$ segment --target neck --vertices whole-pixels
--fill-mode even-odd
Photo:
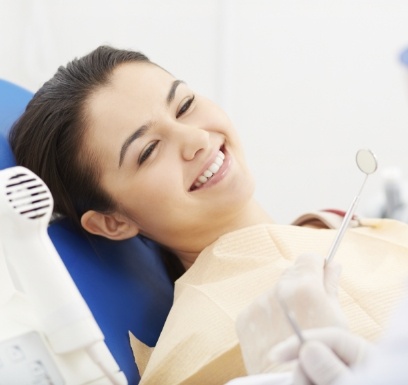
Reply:
[[[199,246],[194,250],[189,251],[183,250],[172,250],[179,258],[185,269],[191,267],[203,249],[213,243],[221,236],[228,233],[247,227],[259,224],[269,223],[273,223],[271,218],[263,208],[255,201],[251,201],[244,209],[227,218],[224,219],[220,226],[214,228],[208,225],[204,235],[204,233],[199,234],[196,243]]]

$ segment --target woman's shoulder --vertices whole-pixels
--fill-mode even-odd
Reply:
[[[323,210],[306,212],[299,216],[293,221],[292,221],[291,225],[305,227],[316,228],[320,229],[324,228],[331,229],[336,229],[340,227],[346,213],[346,212],[341,210],[335,209],[325,209]],[[359,220],[355,215],[350,222],[350,227],[359,227]]]

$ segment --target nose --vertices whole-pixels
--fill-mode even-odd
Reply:
[[[195,126],[185,125],[181,125],[174,129],[176,130],[174,132],[178,140],[181,155],[183,159],[188,161],[194,159],[200,151],[206,149],[210,145],[209,138],[209,132],[203,129],[199,128]]]

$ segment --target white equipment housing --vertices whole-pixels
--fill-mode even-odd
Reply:
[[[46,385],[100,385],[115,384],[126,385],[127,381],[104,342],[104,337],[97,323],[48,236],[47,229],[53,209],[53,198],[47,186],[39,177],[26,168],[18,166],[0,171],[0,385]]]

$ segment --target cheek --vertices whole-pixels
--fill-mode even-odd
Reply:
[[[212,105],[212,108],[207,111],[206,115],[209,120],[209,126],[214,128],[216,131],[220,131],[226,135],[229,142],[236,146],[241,147],[240,141],[237,130],[235,128],[232,122],[226,113],[220,108],[216,105]]]
[[[157,215],[161,213],[166,213],[169,209],[172,203],[177,200],[176,187],[177,183],[169,172],[163,173],[161,169],[160,172],[154,172],[154,170],[150,170],[142,174],[129,183],[126,188],[122,190],[120,194],[117,198],[124,210],[131,216],[140,220],[147,218],[152,215]]]
[[[218,124],[218,126],[223,127],[229,130],[230,131],[234,131],[233,126],[231,121],[225,112],[220,108],[216,105],[211,105],[206,115],[216,127]]]

